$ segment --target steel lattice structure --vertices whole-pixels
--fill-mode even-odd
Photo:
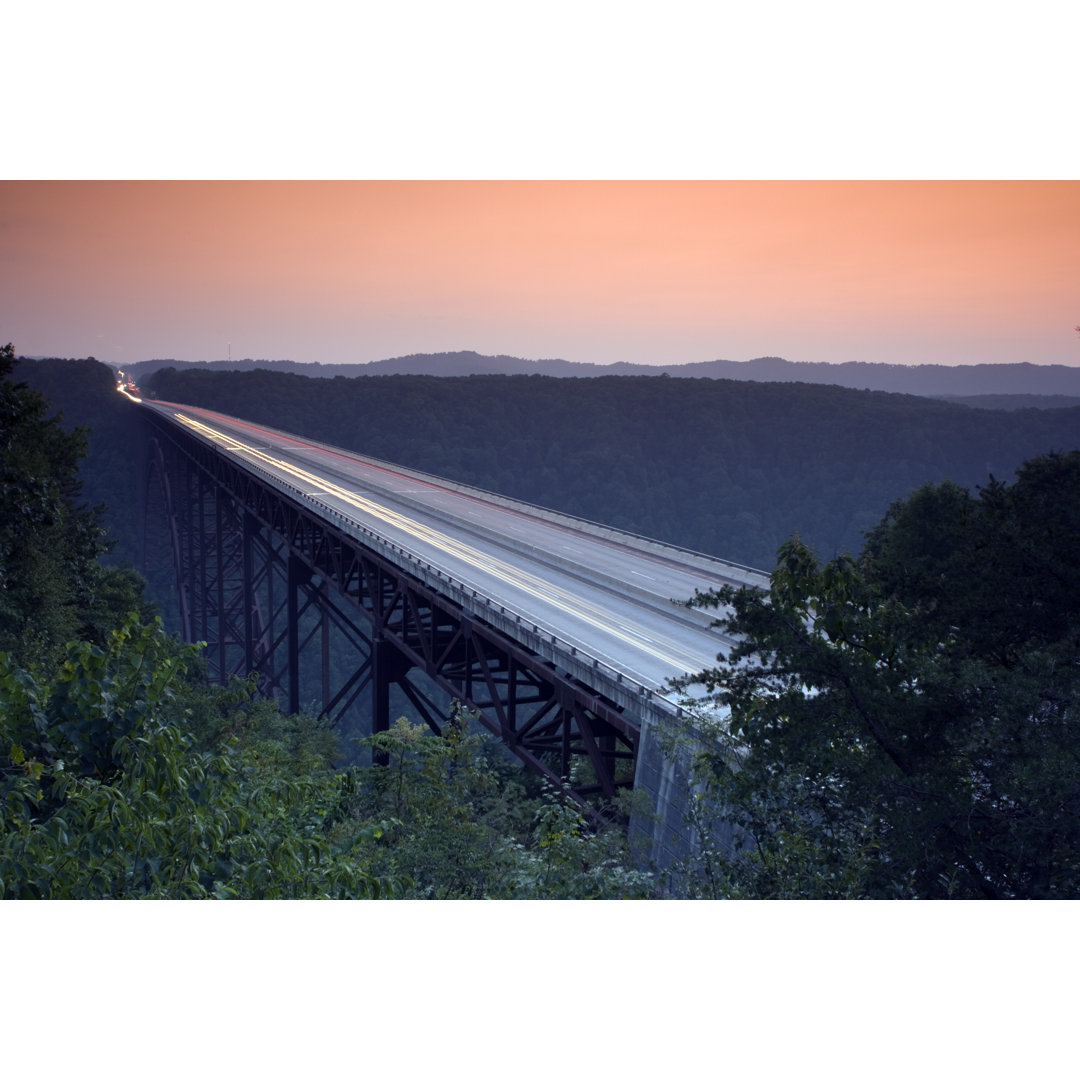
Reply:
[[[148,409],[151,443],[147,506],[172,552],[182,633],[187,641],[202,641],[212,681],[255,673],[262,694],[275,696],[290,713],[310,706],[346,736],[387,730],[395,703],[406,703],[438,734],[446,721],[450,699],[458,699],[521,760],[592,808],[633,784],[641,724],[622,703],[529,645],[530,635],[509,633],[504,624],[417,577],[357,526],[322,513],[244,466],[238,459]]]

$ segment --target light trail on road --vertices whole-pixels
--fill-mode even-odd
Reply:
[[[418,572],[466,591],[519,624],[542,632],[583,657],[599,662],[642,686],[668,696],[667,681],[711,667],[731,643],[702,612],[688,610],[682,599],[729,583],[768,586],[767,574],[402,467],[200,408],[145,400],[141,402],[197,435],[353,525],[415,563]]]
[[[534,597],[556,605],[566,613],[639,649],[643,649],[656,659],[675,668],[684,668],[693,658],[686,655],[676,657],[660,650],[645,636],[612,625],[604,610],[532,574],[473,548],[441,532],[346,489],[324,477],[279,458],[178,412],[173,415],[181,423],[200,432],[232,452],[247,455],[257,461],[280,470],[318,490],[306,493],[311,497],[322,495],[335,497],[373,517],[402,531]]]

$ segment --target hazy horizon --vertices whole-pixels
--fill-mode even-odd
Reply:
[[[794,362],[968,365],[983,363],[1079,364],[1080,182],[1068,181],[694,181],[3,181],[0,190],[0,334],[26,356],[93,356],[117,366],[155,359],[200,362],[229,359],[360,364],[415,354],[459,352],[588,363],[685,364],[775,356]]]
[[[331,362],[309,361],[294,361],[288,358],[273,359],[264,357],[233,356],[222,359],[191,361],[196,364],[212,364],[224,362],[279,363],[316,364],[321,362],[325,366],[347,366],[354,363],[359,366],[367,366],[414,356],[451,356],[474,353],[482,359],[497,359],[502,356],[527,362],[541,364],[552,362],[591,363],[587,361],[567,361],[560,357],[527,357],[511,353],[489,354],[470,349],[453,349],[419,353],[410,353],[367,361],[339,361]],[[912,364],[889,364],[885,361],[791,361],[784,357],[768,356],[760,356],[737,360],[730,360],[724,357],[715,357],[715,361],[748,365],[760,360],[780,360],[788,363],[811,365],[821,363],[837,366],[853,363],[865,363],[914,368],[922,365]],[[1080,367],[1080,363],[1074,364],[1045,364],[1037,365],[1031,361],[997,361],[996,366],[1005,366],[1012,363],[1029,363],[1035,366],[1049,366]],[[149,357],[149,362],[183,362],[174,357]],[[19,352],[29,359],[51,359],[60,357],[46,357],[42,354],[26,354]],[[688,366],[699,363],[709,363],[713,361],[688,361],[667,366]],[[596,366],[617,366],[625,361],[610,361]],[[976,366],[980,363],[992,362],[973,362],[968,365],[929,365],[934,366]],[[658,363],[650,366],[658,367],[665,366]]]

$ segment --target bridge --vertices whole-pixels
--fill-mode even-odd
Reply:
[[[256,674],[261,693],[276,697],[289,712],[311,707],[348,738],[387,729],[392,716],[410,712],[441,733],[452,699],[459,700],[523,762],[570,794],[594,817],[623,788],[647,792],[646,809],[630,818],[631,837],[641,852],[662,867],[693,844],[682,817],[690,786],[684,761],[670,749],[671,733],[695,734],[667,680],[709,666],[731,646],[704,614],[679,604],[695,592],[728,584],[767,586],[767,574],[210,411],[142,399],[150,434],[147,549],[171,552],[183,637],[203,642],[212,680]]]

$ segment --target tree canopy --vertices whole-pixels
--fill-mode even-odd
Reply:
[[[953,484],[927,485],[891,507],[856,559],[841,557],[823,563],[796,537],[783,546],[767,593],[731,588],[695,597],[701,607],[726,607],[717,624],[743,638],[728,660],[699,675],[722,719],[711,720],[722,747],[698,760],[717,802],[739,827],[739,851],[711,853],[710,877],[722,895],[1015,898],[1080,897],[1080,736],[1075,721],[1080,682],[1080,577],[1073,547],[1080,519],[1080,452],[1036,458],[1022,466],[1012,486],[993,480],[974,496]]]
[[[46,397],[11,378],[16,363],[12,344],[0,348],[0,651],[10,652],[25,664],[50,666],[58,662],[67,641],[80,636],[103,644],[105,635],[119,624],[127,610],[141,607],[141,583],[127,571],[102,566],[99,559],[108,549],[100,510],[82,503],[79,462],[86,450],[88,432],[83,428],[66,431],[59,416],[50,416]]]

